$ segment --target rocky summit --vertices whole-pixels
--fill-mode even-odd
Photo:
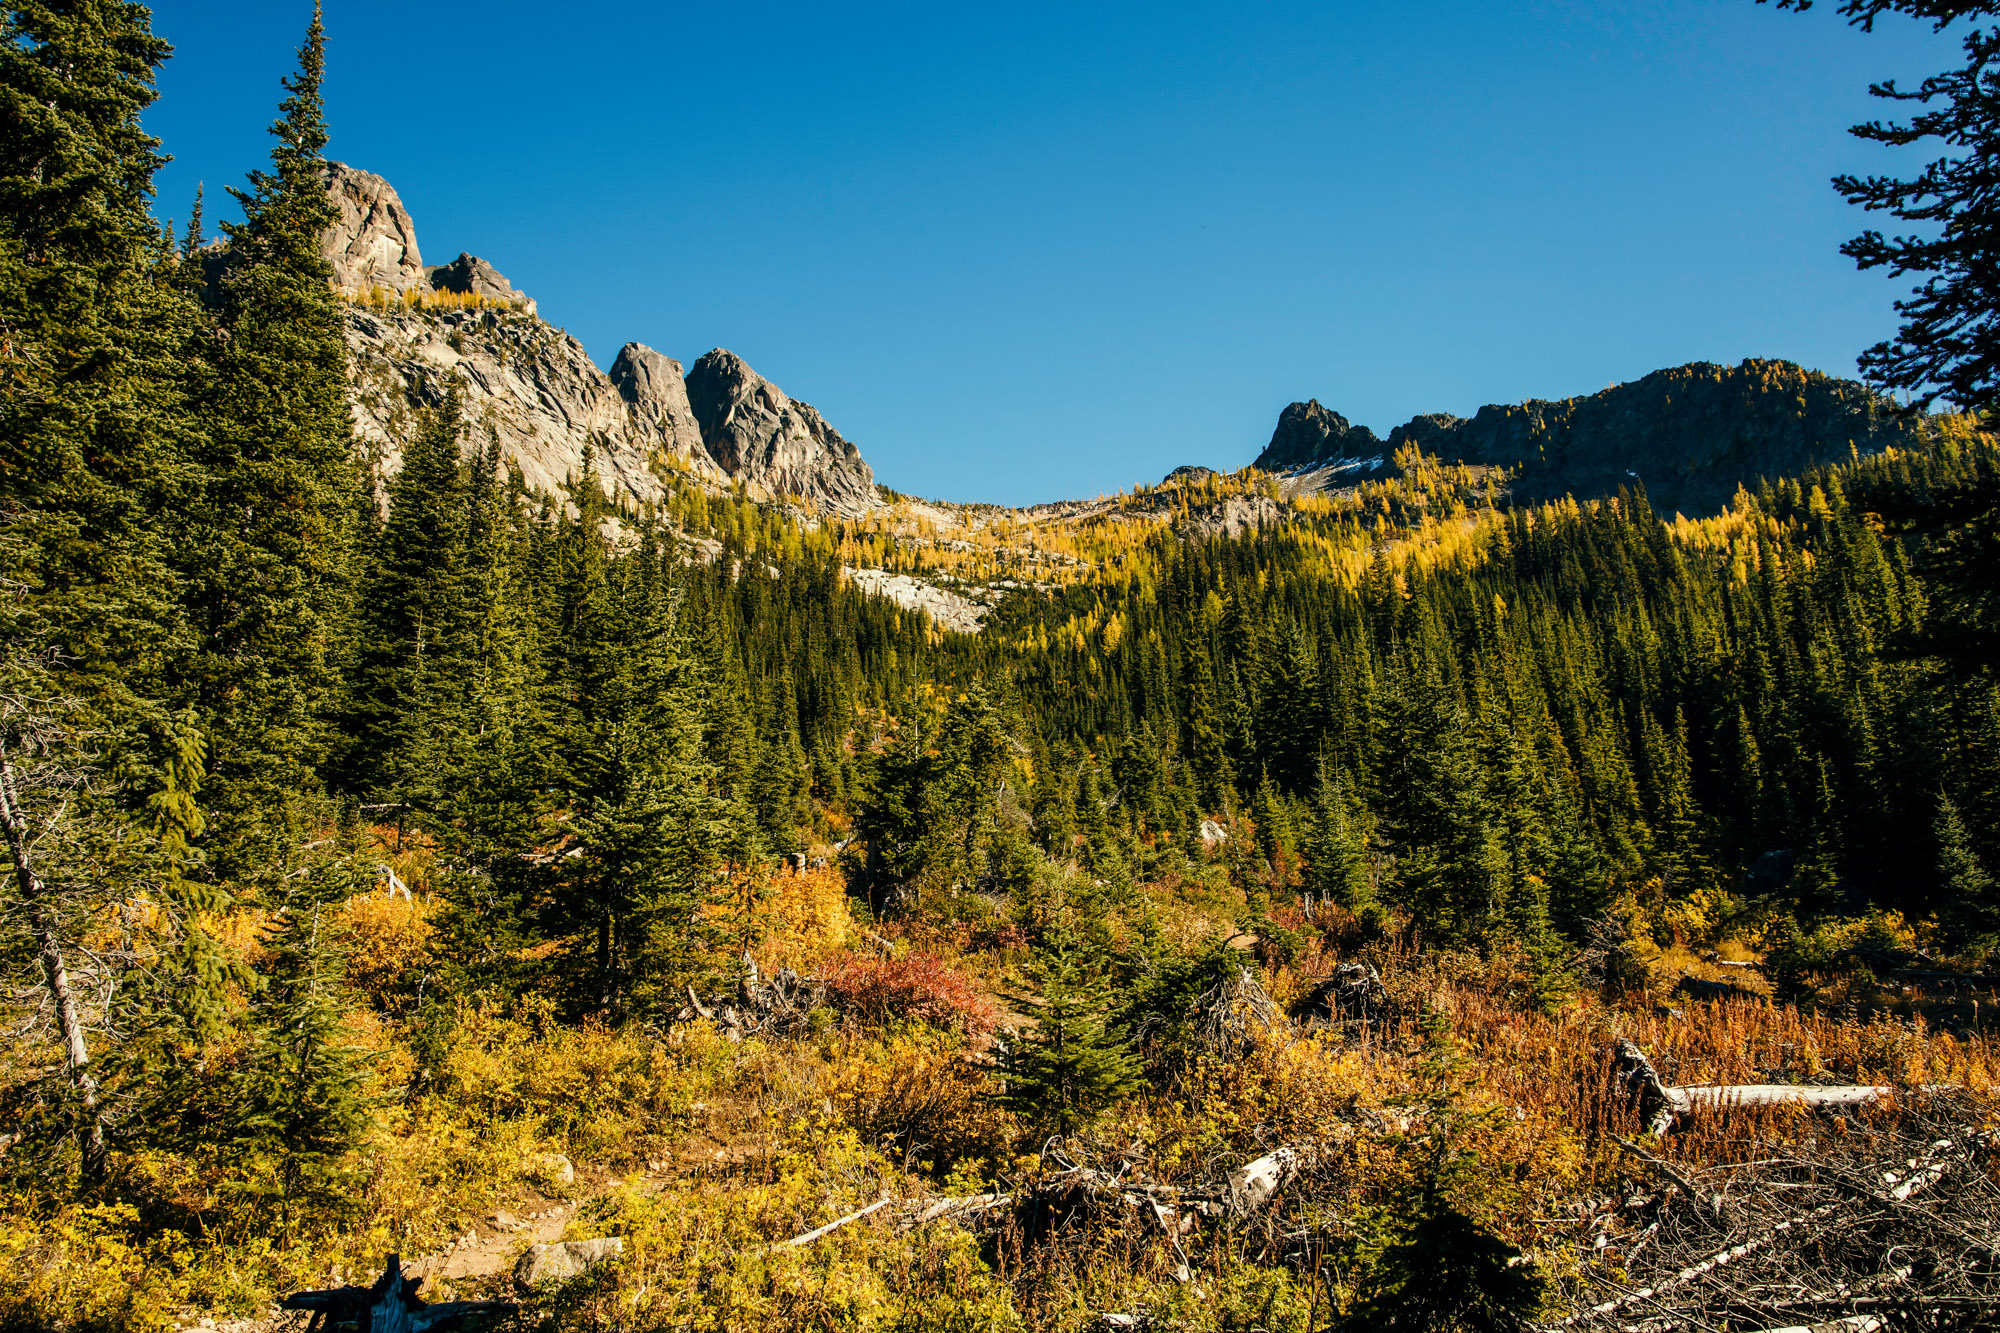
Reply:
[[[1581,498],[1614,493],[1620,486],[1642,485],[1656,508],[1708,514],[1723,507],[1739,486],[1890,447],[1915,444],[1924,426],[1866,386],[1778,360],[1748,359],[1735,366],[1697,363],[1659,371],[1589,396],[1485,406],[1469,419],[1441,413],[1420,415],[1392,431],[1385,442],[1313,401],[1289,405],[1255,466],[1269,471],[1312,474],[1338,486],[1361,478],[1352,466],[1370,452],[1389,457],[1406,444],[1442,459],[1512,469],[1511,498],[1525,503],[1572,493]]]
[[[687,394],[710,456],[730,477],[761,485],[775,493],[808,497],[835,513],[862,513],[875,503],[873,473],[854,445],[842,437],[812,406],[792,400],[730,352],[719,348],[698,359],[687,376]]]
[[[1291,404],[1283,410],[1271,441],[1254,464],[1264,471],[1285,472],[1306,469],[1340,472],[1349,482],[1387,473],[1387,446],[1369,427],[1353,425],[1344,417],[1322,406],[1317,400]]]
[[[359,294],[377,287],[397,293],[428,286],[412,218],[395,190],[384,178],[334,161],[330,166],[329,193],[337,218],[322,239],[323,250],[334,269],[333,281],[344,291]]]
[[[597,367],[578,340],[540,320],[536,303],[486,260],[465,252],[446,265],[424,266],[413,219],[387,179],[334,162],[328,184],[337,219],[321,239],[335,282],[349,302],[345,324],[351,371],[351,407],[357,433],[378,484],[397,472],[419,408],[440,402],[450,381],[460,384],[475,446],[490,437],[532,490],[554,496],[582,472],[587,449],[605,491],[641,503],[659,498],[667,478],[677,473],[718,488],[741,482],[755,497],[799,499],[831,512],[859,515],[877,503],[872,472],[856,448],[809,405],[794,401],[726,350],[710,352],[684,377],[681,363],[637,342],[625,344],[607,372]]]

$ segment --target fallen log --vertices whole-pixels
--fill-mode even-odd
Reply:
[[[844,1226],[870,1215],[893,1202],[893,1196],[885,1196],[876,1202],[815,1229],[767,1247],[767,1253],[806,1245]]]
[[[511,1302],[483,1301],[428,1304],[417,1297],[416,1290],[424,1279],[403,1277],[399,1254],[388,1254],[384,1274],[369,1288],[354,1286],[298,1292],[283,1299],[278,1308],[289,1311],[312,1311],[316,1326],[329,1329],[345,1324],[367,1329],[374,1333],[447,1333],[472,1316],[501,1314],[518,1308]]]
[[[1227,1177],[1227,1195],[1231,1211],[1240,1216],[1259,1209],[1286,1183],[1295,1175],[1302,1164],[1302,1155],[1299,1150],[1287,1147],[1265,1155],[1231,1171]]]
[[[1675,1085],[1664,1088],[1669,1102],[1677,1116],[1740,1107],[1765,1106],[1803,1106],[1819,1111],[1836,1111],[1857,1109],[1894,1096],[1892,1087],[1876,1085],[1821,1086],[1769,1084],[1746,1084],[1742,1085]]]
[[[1691,999],[1715,1001],[1734,999],[1765,1001],[1767,997],[1745,987],[1729,982],[1712,981],[1684,974],[1677,982],[1672,993],[1686,996]]]

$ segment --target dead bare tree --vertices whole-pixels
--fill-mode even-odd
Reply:
[[[63,860],[58,851],[87,786],[87,770],[74,760],[62,716],[70,710],[65,701],[33,690],[41,673],[32,669],[9,671],[8,686],[0,689],[0,835],[5,837],[12,875],[13,901],[5,904],[30,939],[61,1051],[65,1077],[80,1113],[76,1132],[84,1179],[93,1180],[103,1176],[107,1151],[99,1085],[91,1060],[84,1019],[73,974],[65,920],[75,899],[61,875],[49,873],[49,862]]]

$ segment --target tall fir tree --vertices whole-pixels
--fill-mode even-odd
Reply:
[[[246,874],[272,862],[310,819],[352,641],[349,565],[360,481],[346,402],[346,360],[341,311],[320,239],[332,220],[322,104],[326,35],[316,5],[295,73],[286,80],[270,168],[251,173],[249,189],[235,190],[245,221],[224,226],[230,247],[216,296],[221,344],[208,403],[202,490],[179,534],[180,570],[201,644],[191,674],[212,732],[211,801],[215,814],[210,841],[227,869]]]

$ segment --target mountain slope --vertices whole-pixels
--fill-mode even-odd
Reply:
[[[1520,469],[1511,496],[1525,503],[1571,493],[1582,497],[1609,494],[1622,485],[1642,483],[1656,507],[1705,514],[1719,510],[1738,487],[1764,476],[1790,475],[1827,462],[1916,444],[1925,427],[1866,386],[1776,360],[1749,359],[1734,367],[1697,363],[1659,371],[1586,397],[1483,407],[1470,419],[1444,414],[1420,414],[1382,439],[1313,402],[1291,404],[1254,466],[1267,471],[1321,474],[1329,485],[1345,485],[1364,475],[1381,475],[1398,448],[1410,444],[1442,460]]]

